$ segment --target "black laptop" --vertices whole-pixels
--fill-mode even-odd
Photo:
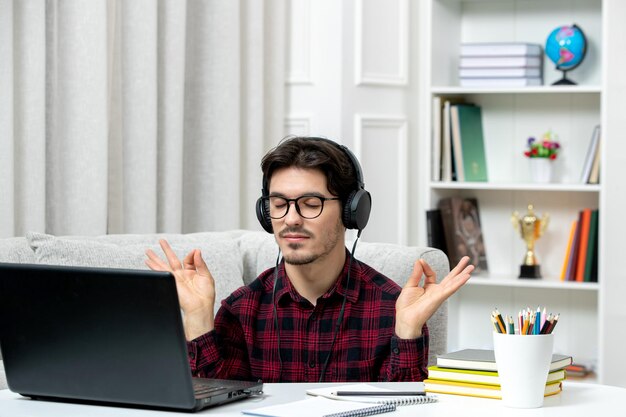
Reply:
[[[105,403],[138,407],[195,410],[260,394],[263,384],[258,382],[192,378],[187,357],[187,350],[174,277],[169,273],[150,271],[0,263],[0,343],[9,389],[24,396],[40,399]]]

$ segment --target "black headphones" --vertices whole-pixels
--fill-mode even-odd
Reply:
[[[342,215],[342,221],[344,226],[349,229],[355,229],[360,232],[364,229],[368,222],[371,210],[371,195],[364,187],[363,177],[361,167],[355,155],[345,146],[325,138],[315,137],[310,137],[311,140],[323,141],[331,144],[341,150],[349,158],[357,177],[357,189],[352,191],[347,198],[344,203]],[[262,197],[269,196],[269,187],[268,180],[264,174],[263,181],[262,196],[256,201],[256,215],[263,229],[269,233],[273,233],[273,229],[271,220],[269,213],[268,201]]]

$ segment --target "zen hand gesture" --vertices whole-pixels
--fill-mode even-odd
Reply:
[[[436,282],[436,274],[428,264],[422,259],[415,262],[413,271],[402,291],[396,303],[396,324],[395,329],[397,336],[403,339],[413,339],[419,337],[423,326],[445,300],[457,291],[470,278],[470,274],[474,269],[474,265],[468,265],[469,257],[462,258],[455,268],[439,283]],[[423,274],[425,278],[423,287],[418,286]]]
[[[180,304],[184,314],[184,326],[187,339],[191,340],[213,329],[214,325],[215,284],[212,276],[198,249],[192,250],[184,259],[182,264],[166,240],[160,240],[159,242],[166,256],[167,263],[160,258],[156,253],[149,249],[145,252],[148,258],[145,262],[150,269],[158,271],[169,271],[174,275]]]

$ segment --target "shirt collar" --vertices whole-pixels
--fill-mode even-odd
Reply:
[[[353,303],[357,301],[360,288],[361,265],[359,261],[354,259],[351,266],[350,265],[351,253],[346,248],[346,258],[340,278],[335,283],[321,298],[326,299],[331,297],[336,294],[342,297],[345,295],[348,301]],[[288,293],[292,299],[297,302],[303,300],[303,297],[296,291],[286,274],[284,258],[278,266],[278,281],[276,284],[276,299],[280,301]],[[348,272],[349,267],[351,268],[350,273],[350,282],[347,284]]]

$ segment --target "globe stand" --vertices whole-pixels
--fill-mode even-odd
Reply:
[[[561,70],[563,74],[563,77],[552,84],[553,85],[577,85],[577,84],[566,77],[567,71],[565,70]]]

